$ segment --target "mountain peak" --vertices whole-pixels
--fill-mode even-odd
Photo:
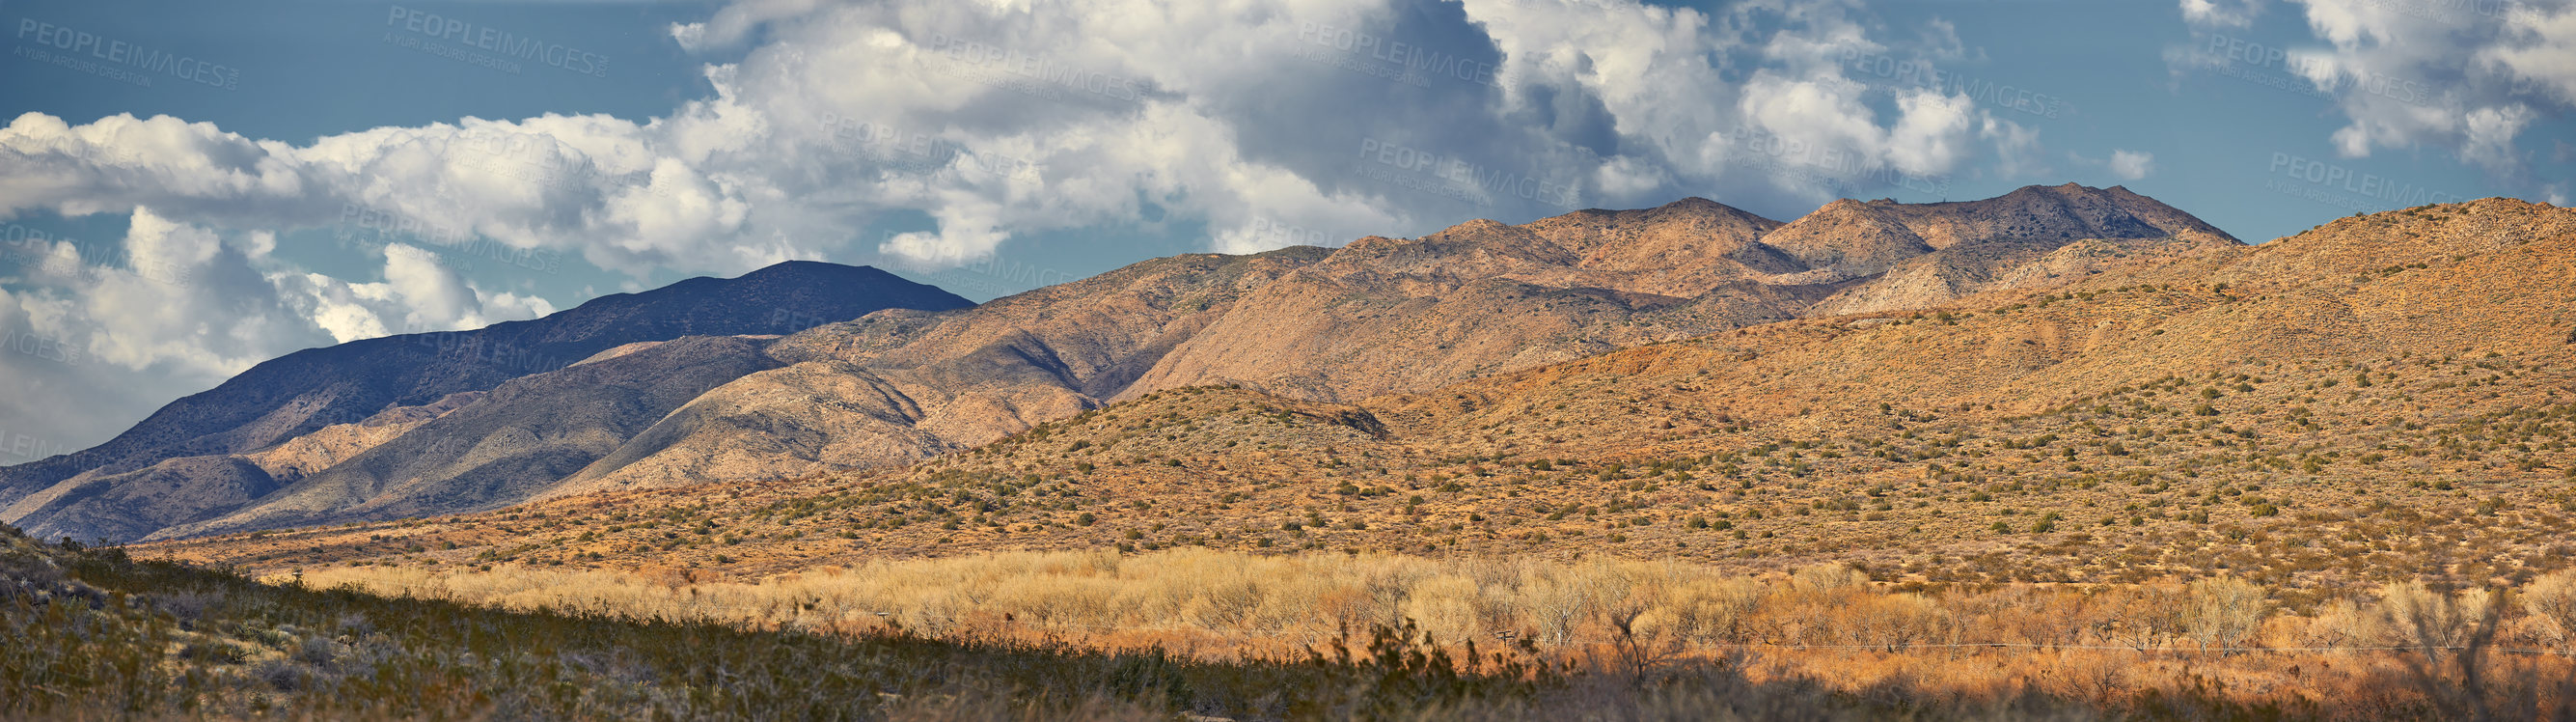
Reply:
[[[853,270],[877,270],[872,267],[861,265],[856,266],[825,261],[804,259],[790,259],[759,268],[743,275],[788,272],[807,272],[844,269]]]
[[[1448,229],[1444,229],[1441,233],[1466,233],[1498,230],[1511,227],[1510,225],[1495,220],[1483,218],[1477,218],[1455,224]]]
[[[621,345],[694,336],[780,335],[859,317],[892,307],[936,311],[973,306],[967,299],[872,268],[815,261],[788,261],[729,279],[697,277],[641,292],[605,295],[541,318],[500,323],[478,329],[396,335],[298,351],[256,365],[211,390],[174,401],[123,434],[92,449],[0,469],[0,509],[92,470],[110,475],[136,471],[173,458],[248,453],[337,424],[356,423],[388,408],[422,406],[457,393],[487,391],[514,379],[551,372]],[[25,509],[9,522],[86,538],[93,532],[76,526],[94,510],[79,506],[86,497],[74,496],[32,522]]]
[[[747,272],[731,279],[737,281],[793,281],[800,282],[820,280],[882,280],[895,278],[893,274],[872,266],[843,264],[826,261],[798,259],[782,261]]]
[[[2058,197],[2098,195],[2106,189],[2096,188],[2073,182],[2068,182],[2052,186],[2035,184],[2023,186],[2005,194],[2003,197],[2041,195]]]
[[[1760,243],[1791,255],[1810,270],[1794,276],[1800,282],[1826,282],[1881,273],[1901,261],[1935,251],[1921,237],[1888,211],[1892,206],[1839,198],[1804,216],[1763,234]]]

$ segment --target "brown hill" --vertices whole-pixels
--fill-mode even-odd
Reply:
[[[1761,243],[1789,254],[1814,271],[1800,277],[1806,282],[1827,282],[1883,273],[1900,262],[1936,252],[1923,237],[1904,225],[1895,214],[1880,209],[1887,204],[1872,204],[1843,198],[1828,204],[1815,212],[1764,235]]]
[[[140,470],[177,457],[242,455],[267,450],[334,426],[363,422],[395,407],[429,407],[453,394],[487,390],[512,378],[553,370],[607,349],[632,342],[702,335],[785,333],[886,308],[946,309],[970,305],[962,298],[870,268],[811,262],[786,262],[730,279],[697,277],[641,293],[608,295],[539,319],[501,323],[480,329],[390,336],[295,352],[257,365],[214,389],[172,402],[126,432],[97,447],[0,469],[0,504],[12,509],[0,521],[88,540],[109,530],[47,520],[48,503],[26,503],[30,495],[58,499],[90,495],[90,479]],[[183,468],[230,468],[217,464]],[[346,439],[322,445],[346,446]]]
[[[1993,199],[1927,204],[1837,202],[1809,217],[1831,222],[1816,228],[1784,228],[1763,240],[1777,246],[1830,249],[1805,253],[1847,253],[1839,247],[1872,251],[1854,262],[1881,275],[1808,308],[1806,316],[1821,316],[1929,308],[1979,293],[2047,288],[2120,267],[2165,264],[2181,259],[2244,249],[2236,239],[2183,212],[2117,186],[2101,190],[2068,183],[2057,187],[2026,187]],[[1834,242],[1840,236],[1873,239],[1865,243]],[[1799,280],[1824,277],[1811,273]]]
[[[2512,583],[2570,563],[2576,448],[2576,212],[2503,199],[2350,218],[2247,252],[2103,272],[2049,293],[1987,294],[1938,312],[1790,320],[1344,404],[1289,399],[1243,387],[1162,389],[899,470],[558,498],[525,510],[404,525],[200,541],[153,552],[279,566],[333,560],[404,562],[692,563],[755,572],[889,554],[948,554],[960,549],[1209,546],[1246,549],[1362,549],[1565,557],[1594,553],[1778,567],[1829,559],[1860,563],[1886,578],[1923,582],[2114,581],[2224,573],[2315,591],[2372,584],[2393,570],[2464,584]],[[2349,256],[2357,247],[2416,262],[2385,266]],[[456,543],[455,552],[404,551]]]
[[[158,530],[150,538],[173,538],[206,533],[398,517],[508,506],[540,493],[620,446],[651,422],[717,385],[777,364],[759,351],[771,340],[759,337],[686,337],[611,358],[517,379],[357,455],[215,517]]]
[[[1875,308],[1914,308],[1996,288],[2044,288],[2130,262],[2216,251],[2209,241],[2233,241],[2177,211],[2125,191],[2069,187],[2025,190],[1991,201],[1915,206],[1871,203],[1869,213],[1919,224],[1980,249],[2012,244],[2056,251],[2098,236],[2121,239],[2079,246],[2113,251],[1954,256],[1984,276],[1926,291],[1905,286],[1867,297],[1877,267],[1816,266],[1764,241],[1785,229],[1777,222],[1697,198],[1637,211],[1581,211],[1517,226],[1477,220],[1417,239],[1363,238],[1339,249],[1298,248],[1251,257],[1189,256],[1148,262],[1096,278],[1002,299],[978,308],[938,314],[885,314],[796,334],[779,347],[792,367],[753,375],[709,394],[566,484],[556,493],[800,475],[843,468],[902,463],[979,444],[1116,399],[1184,385],[1239,384],[1294,398],[1339,401],[1409,391],[1636,346],[1799,317],[1839,293]],[[1868,245],[1872,239],[1815,225],[1796,234],[1802,250]],[[1820,271],[1833,282],[1800,282]]]
[[[1517,226],[1477,220],[1416,239],[1364,238],[1338,249],[1296,248],[1252,256],[1193,255],[1149,261],[1088,279],[950,312],[886,311],[797,333],[760,352],[755,369],[675,408],[639,408],[614,422],[613,445],[570,469],[559,463],[512,465],[512,478],[485,481],[499,495],[445,494],[437,504],[369,500],[386,482],[340,483],[320,507],[296,501],[297,515],[236,516],[223,524],[285,524],[322,507],[367,518],[479,508],[524,497],[780,477],[904,463],[983,443],[1117,400],[1185,386],[1239,385],[1294,399],[1347,402],[1390,393],[1414,392],[1628,348],[1789,320],[1835,307],[1917,309],[1984,292],[2052,286],[2130,264],[2228,252],[2236,244],[2188,216],[2131,193],[2071,186],[2024,189],[1994,200],[1927,205],[1841,202],[1788,226],[1699,198],[1635,211],[1581,211]],[[402,438],[433,433],[442,419],[370,448],[370,465],[417,447]],[[377,479],[382,473],[333,470],[314,477]],[[664,358],[639,344],[599,352]],[[163,536],[218,529],[201,523]]]
[[[1045,420],[1073,415],[1122,389],[1247,288],[1256,288],[1325,254],[1320,248],[1296,248],[1249,256],[1189,255],[1144,262],[1091,278],[1000,299],[975,308],[939,314],[883,313],[790,336],[770,352],[788,366],[750,375],[708,392],[565,483],[565,492],[695,483],[700,480],[762,478],[909,461],[1001,436]]]

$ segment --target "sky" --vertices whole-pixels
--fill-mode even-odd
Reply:
[[[1418,236],[1476,217],[1519,223],[1583,208],[1639,208],[1697,195],[1785,221],[1838,197],[1966,201],[2033,184],[2127,185],[2257,244],[2355,213],[2499,195],[2566,205],[2576,183],[2576,0],[1823,0],[1675,3],[1622,0],[877,0],[462,2],[0,0],[0,465],[89,447],[174,400],[286,352],[396,333],[469,328],[568,309],[594,297],[798,259],[870,264],[982,301],[1160,256]]]

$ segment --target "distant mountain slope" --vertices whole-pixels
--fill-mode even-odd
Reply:
[[[1204,547],[1258,553],[1408,553],[1468,560],[1504,557],[1682,559],[1762,572],[1838,563],[1892,584],[2123,583],[2228,576],[2314,592],[2376,588],[2395,576],[2458,588],[2494,588],[2572,565],[2576,531],[2576,211],[2499,198],[2345,218],[2257,247],[2121,263],[2044,291],[1988,291],[1935,310],[1786,320],[1343,403],[1288,398],[1247,387],[1199,386],[1140,393],[1108,406],[905,467],[548,500],[541,517],[491,515],[199,541],[144,552],[266,565],[506,561],[623,567],[651,562],[759,575],[898,556],[999,550]],[[2124,240],[2062,244],[2061,250],[2140,248]],[[635,518],[680,519],[638,529]]]
[[[82,474],[122,475],[179,457],[242,454],[262,450],[336,424],[355,423],[390,408],[428,405],[454,393],[488,390],[512,378],[550,371],[619,345],[691,335],[783,334],[888,308],[939,310],[973,305],[963,298],[871,268],[812,262],[785,262],[732,279],[693,278],[650,291],[605,296],[540,319],[503,323],[476,330],[398,335],[300,351],[257,365],[211,390],[175,401],[109,442],[82,451],[0,469],[0,509]],[[0,520],[34,528],[21,513]]]
[[[1239,298],[1327,255],[1323,248],[1299,247],[1246,256],[1195,254],[1146,261],[1082,280],[998,299],[975,308],[944,313],[886,313],[814,329],[782,340],[770,352],[790,366],[753,374],[709,392],[568,482],[557,493],[695,483],[702,480],[765,478],[907,461],[980,442],[1090,408],[1125,388]]]
[[[2240,241],[2184,212],[2121,187],[2099,189],[2067,184],[2053,187],[2029,186],[1992,199],[1924,204],[1840,201],[1764,237],[1764,241],[1817,262],[1839,263],[1776,281],[1817,282],[1863,274],[1875,276],[1813,306],[1803,314],[1811,317],[1932,307],[1983,292],[2057,286],[2119,266],[2160,264],[2184,257],[2244,250]]]
[[[2061,285],[2130,259],[2228,251],[2242,244],[2186,214],[2121,188],[2029,187],[1989,200],[1921,205],[1841,200],[1784,225],[1702,199],[1688,199],[1645,211],[1575,213],[1518,226],[1476,220],[1415,240],[1366,238],[1257,292],[1180,348],[1130,393],[1177,386],[1238,383],[1297,398],[1350,401],[1382,393],[1422,390],[1472,377],[1801,316],[1932,307],[1995,288]],[[2118,252],[2050,254],[2092,239]]]
[[[256,499],[223,516],[160,530],[157,537],[442,513],[510,505],[542,492],[615,449],[665,414],[717,385],[778,364],[759,351],[771,341],[759,338],[691,336],[612,358],[507,381],[482,397],[339,464]]]
[[[1187,256],[1157,261],[947,314],[886,314],[797,334],[776,347],[792,367],[754,374],[708,393],[553,494],[803,475],[847,467],[901,463],[981,443],[1104,403],[1181,385],[1238,384],[1293,398],[1334,402],[1413,391],[1621,349],[1813,315],[1827,301],[1871,309],[1930,307],[1989,290],[2059,286],[2104,269],[2242,250],[2234,240],[2186,214],[2128,191],[2070,186],[2025,189],[1988,201],[1922,205],[1841,202],[1787,225],[1698,197],[1638,211],[1585,210],[1513,226],[1479,219],[1416,239],[1364,238],[1338,249],[1301,248],[1248,257]],[[1917,279],[1888,272],[1909,262],[1926,266]],[[1850,211],[1868,223],[1827,222]]]
[[[623,386],[567,384],[546,395],[500,394],[406,414],[402,431],[303,424],[294,452],[272,451],[254,466],[283,470],[283,458],[306,459],[293,477],[232,483],[245,491],[207,498],[239,507],[215,519],[204,508],[152,509],[143,518],[190,520],[156,533],[163,537],[235,529],[476,509],[532,497],[798,476],[911,461],[988,442],[1048,421],[1170,387],[1235,385],[1297,400],[1344,403],[1427,390],[1631,348],[1832,313],[1931,308],[1980,294],[2057,286],[2110,270],[2244,253],[2242,245],[2182,212],[2122,189],[2028,187],[1987,201],[1929,204],[1841,201],[1787,225],[1698,197],[1638,211],[1585,210],[1517,225],[1477,219],[1419,238],[1364,237],[1338,249],[1300,247],[1247,256],[1193,254],[1153,260],[981,305],[845,315],[771,343],[673,354],[656,344],[594,339],[553,366],[597,354],[596,364],[709,382],[702,395],[615,404]],[[476,417],[540,418],[541,410],[506,408],[513,404],[588,409],[580,422],[545,433],[530,421],[493,427],[535,436],[511,443],[507,458],[460,471],[443,458],[458,441],[440,431]],[[70,488],[12,513],[49,513],[97,526],[113,512],[64,506]],[[79,526],[45,526],[39,518],[22,524],[51,533],[76,533]],[[423,393],[400,397],[406,408],[439,398]]]

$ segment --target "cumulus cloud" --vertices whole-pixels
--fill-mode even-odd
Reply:
[[[2043,153],[2036,129],[2029,128],[2009,120],[1998,118],[1990,113],[1981,113],[1978,136],[1993,145],[1996,155],[1994,169],[1999,176],[2007,178],[2031,178],[2045,176],[2052,172],[2043,159]]]
[[[2153,172],[2153,157],[2152,153],[2115,150],[2108,163],[2110,171],[2124,180],[2136,180],[2144,178]]]
[[[2001,118],[1967,94],[1859,68],[1856,59],[1965,64],[1983,56],[1944,22],[1890,29],[1854,0],[1750,0],[1708,12],[1614,0],[1103,0],[1033,4],[740,0],[667,30],[675,45],[714,58],[702,68],[712,92],[647,119],[558,114],[358,130],[300,142],[253,138],[183,117],[115,115],[82,123],[30,112],[0,128],[0,216],[131,214],[135,257],[195,275],[197,285],[96,277],[99,264],[74,262],[62,278],[36,274],[8,285],[13,313],[115,368],[176,368],[175,378],[210,380],[290,349],[392,333],[465,327],[551,311],[543,299],[480,288],[438,260],[471,243],[576,258],[639,282],[662,272],[733,274],[786,259],[864,255],[920,269],[963,265],[1051,236],[1200,234],[1207,250],[1243,252],[1377,234],[1413,235],[1471,218],[1523,219],[1589,207],[1638,207],[1692,194],[1775,208],[1901,188],[1939,195],[1950,173],[2039,173],[2039,131]],[[311,229],[358,226],[396,236],[380,248],[380,281],[315,274],[278,259],[278,239]],[[2499,67],[2545,67],[2546,57],[2492,60]]]
[[[64,443],[86,446],[171,398],[209,388],[254,364],[299,349],[402,332],[461,329],[552,313],[553,307],[541,298],[481,291],[423,250],[399,244],[387,247],[382,282],[354,283],[294,269],[266,256],[275,238],[252,232],[228,238],[210,228],[169,219],[152,206],[136,206],[125,236],[114,243],[26,234],[2,247],[20,269],[0,295],[0,331],[15,354],[0,354],[0,372],[24,385],[25,402],[0,415],[0,430],[48,428]]]
[[[2194,26],[2228,28],[2242,28],[2250,26],[2261,9],[2261,0],[2180,0],[2180,9],[2186,21]]]
[[[2329,137],[2340,155],[2363,158],[2383,149],[2440,148],[2506,182],[2535,186],[2527,153],[2517,149],[2517,141],[2535,119],[2576,107],[2576,3],[2565,0],[2518,0],[2514,2],[2393,2],[2389,0],[2294,0],[2317,46],[2229,59],[2199,52],[2172,52],[2179,70],[2231,63],[2256,66],[2243,71],[2286,74],[2310,84],[2347,121]],[[2245,27],[2256,6],[2197,0],[2183,0],[2183,16],[2198,31]]]
[[[2576,104],[2576,5],[2561,3],[2513,3],[2502,6],[2508,9],[2497,42],[2480,49],[2477,60],[2488,67],[2508,74],[2516,80],[2515,87],[2549,98],[2560,104]]]
[[[1953,173],[1980,156],[2036,143],[2029,132],[2001,134],[1968,96],[1845,77],[1841,63],[1861,53],[1949,60],[1971,55],[1945,23],[1906,32],[1879,27],[1856,2],[1749,1],[1713,14],[1613,0],[1579,2],[1372,0],[1194,2],[1123,0],[1013,8],[966,3],[744,0],[668,32],[686,50],[740,49],[740,60],[706,67],[714,93],[647,121],[560,115],[357,131],[298,145],[249,138],[177,118],[116,116],[77,126],[41,113],[18,117],[0,137],[0,212],[115,213],[146,205],[172,217],[237,230],[282,231],[330,224],[356,207],[526,249],[552,249],[638,278],[658,270],[730,272],[855,246],[848,231],[900,211],[930,215],[938,227],[857,246],[892,258],[951,265],[986,257],[1014,239],[1054,230],[1135,224],[1148,233],[1196,222],[1214,249],[1254,250],[1262,227],[1314,228],[1335,237],[1424,231],[1472,216],[1525,217],[1588,206],[1648,203],[1685,193],[1814,199],[1886,184],[1867,173],[1820,174],[1746,149],[1778,139],[1835,161],[1920,175]],[[1362,151],[1394,147],[1435,164],[1420,168],[1375,162]],[[1403,42],[1408,56],[1373,52]]]

